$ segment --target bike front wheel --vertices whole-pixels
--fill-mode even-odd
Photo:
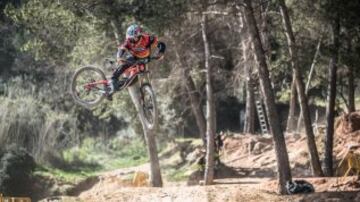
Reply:
[[[155,128],[156,128],[158,121],[158,111],[157,107],[155,94],[150,84],[144,84],[141,86],[142,102],[142,107],[144,114],[144,119],[146,127],[151,130]]]
[[[77,103],[88,108],[91,108],[97,105],[104,99],[107,86],[106,76],[103,71],[99,68],[92,66],[86,66],[77,70],[74,75],[72,79],[71,88],[71,92],[72,96],[76,103]]]

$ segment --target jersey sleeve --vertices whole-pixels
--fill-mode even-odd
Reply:
[[[118,47],[117,56],[118,60],[119,58],[123,57],[124,53],[129,50],[128,46],[128,42],[126,40],[124,43],[119,46]]]
[[[147,43],[146,48],[151,48],[151,49],[156,47],[158,42],[158,37],[154,35],[144,34],[144,36],[148,38],[148,45]]]
[[[156,36],[150,36],[150,41],[151,45],[150,45],[152,49],[156,47],[157,47],[158,43],[158,37]]]

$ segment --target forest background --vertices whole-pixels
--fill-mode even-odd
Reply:
[[[105,58],[115,56],[118,44],[124,37],[126,28],[133,23],[139,23],[147,32],[156,34],[168,45],[165,60],[150,64],[160,115],[160,126],[156,136],[161,149],[168,142],[180,138],[200,138],[205,136],[206,77],[204,44],[201,25],[204,12],[207,16],[206,31],[210,53],[209,61],[212,68],[212,82],[216,113],[216,132],[224,131],[260,133],[254,113],[251,119],[254,124],[251,128],[245,124],[250,110],[245,110],[248,97],[252,92],[248,80],[257,80],[257,63],[251,52],[252,48],[242,18],[242,2],[225,0],[204,1],[168,0],[110,0],[106,1],[86,0],[73,1],[67,0],[0,0],[0,145],[2,162],[7,152],[24,148],[32,157],[38,166],[39,172],[47,172],[66,178],[81,175],[90,175],[95,171],[142,163],[147,161],[144,139],[134,106],[127,92],[117,93],[112,102],[105,102],[93,110],[86,109],[75,104],[69,92],[72,75],[77,68],[87,64],[92,64],[102,67]],[[325,119],[325,108],[328,100],[329,64],[335,52],[338,56],[337,63],[336,108],[338,113],[352,111],[360,105],[359,88],[360,28],[359,3],[355,1],[327,1],[323,0],[301,1],[290,0],[286,1],[296,42],[298,67],[304,83],[311,79],[308,89],[308,101],[313,121],[318,108],[320,121]],[[289,103],[294,92],[292,65],[278,1],[265,1],[259,0],[252,3],[262,38],[278,110],[283,129],[293,130],[295,126],[289,126],[288,115]],[[334,21],[339,23],[338,42],[334,44]],[[314,74],[309,78],[311,65],[315,65]],[[299,114],[299,107],[295,107],[294,113]]]

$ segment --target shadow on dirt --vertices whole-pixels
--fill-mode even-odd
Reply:
[[[298,200],[295,201],[332,201],[343,202],[356,201],[360,201],[360,192],[356,191],[345,191],[341,192],[326,192],[309,194],[299,195],[300,196]]]
[[[101,165],[95,162],[88,162],[81,159],[80,159],[76,156],[69,162],[58,156],[54,155],[48,155],[47,158],[48,161],[52,167],[69,172],[78,172],[95,171],[99,170],[103,167]]]
[[[98,183],[100,180],[98,176],[92,176],[94,177],[90,177],[82,181],[73,188],[69,190],[68,190],[67,194],[70,196],[76,196],[80,195],[81,192],[91,189],[94,185]]]
[[[252,177],[261,178],[265,178],[274,177],[275,175],[274,171],[272,169],[268,168],[262,168],[264,169],[256,168],[237,168],[229,167],[221,163],[220,163],[215,170],[215,179],[237,178]],[[198,185],[200,181],[204,179],[204,170],[197,170],[190,175],[187,182],[187,185]],[[236,182],[232,182],[230,183],[236,184]]]

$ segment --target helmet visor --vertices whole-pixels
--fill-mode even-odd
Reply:
[[[138,36],[134,36],[136,37],[130,37],[129,40],[131,43],[135,43],[138,42],[140,37]]]

